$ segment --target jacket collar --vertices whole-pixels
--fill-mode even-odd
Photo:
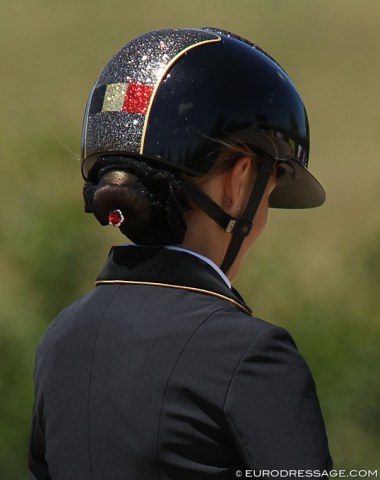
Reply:
[[[218,297],[230,302],[246,313],[251,315],[251,311],[236,290],[229,288],[217,272],[205,262],[189,253],[152,246],[129,246],[112,247],[105,266],[96,281],[96,285],[121,283],[134,284],[147,284],[194,291]]]

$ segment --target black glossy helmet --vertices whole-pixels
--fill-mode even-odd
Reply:
[[[321,205],[325,199],[324,190],[307,169],[309,153],[309,131],[306,111],[301,98],[290,78],[278,64],[262,50],[246,40],[231,33],[216,29],[179,29],[155,31],[141,36],[124,46],[109,62],[99,76],[90,95],[84,119],[82,138],[82,172],[86,178],[97,160],[106,154],[140,156],[169,165],[193,175],[203,175],[211,168],[222,142],[243,142],[259,153],[264,152],[279,162],[285,173],[271,197],[271,206],[286,208],[307,208]]]
[[[204,175],[210,170],[223,145],[228,144],[248,146],[263,158],[271,159],[271,168],[261,175],[262,179],[254,186],[250,204],[240,219],[232,219],[192,188],[185,190],[214,220],[233,233],[236,240],[228,259],[222,266],[225,271],[229,268],[251,226],[252,221],[275,161],[282,177],[270,198],[270,206],[286,208],[306,208],[320,206],[326,198],[323,188],[307,169],[309,153],[309,129],[306,111],[301,98],[290,78],[278,64],[261,49],[237,35],[214,28],[174,29],[150,32],[128,43],[112,58],[100,74],[89,97],[84,119],[82,137],[82,175],[90,181],[103,157],[125,157],[145,160],[152,165],[158,164],[196,176]]]

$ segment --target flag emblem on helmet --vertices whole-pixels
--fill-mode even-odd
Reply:
[[[101,111],[104,112],[122,112],[146,114],[148,110],[150,101],[154,88],[153,86],[145,85],[141,83],[130,82],[128,83],[120,83],[108,84],[105,91],[103,103]]]

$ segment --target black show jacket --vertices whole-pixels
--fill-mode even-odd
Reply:
[[[236,470],[291,469],[329,470],[331,464],[324,424],[312,376],[289,334],[283,329],[251,316],[250,311],[236,292],[230,289],[212,267],[190,254],[157,247],[113,247],[95,289],[59,314],[42,337],[37,353],[35,375],[36,393],[29,456],[30,478],[40,480],[183,480],[234,479]]]

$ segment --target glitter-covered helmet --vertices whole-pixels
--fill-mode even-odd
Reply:
[[[100,158],[111,155],[146,159],[153,164],[160,163],[195,176],[203,175],[209,171],[223,144],[244,144],[252,147],[253,151],[266,154],[277,161],[282,174],[270,199],[271,206],[286,208],[307,208],[321,205],[326,198],[323,188],[307,169],[309,153],[309,132],[307,114],[301,98],[290,78],[278,64],[260,48],[234,34],[213,28],[161,30],[145,34],[127,44],[111,59],[99,76],[89,97],[84,119],[82,137],[82,172],[84,177],[90,179]]]

